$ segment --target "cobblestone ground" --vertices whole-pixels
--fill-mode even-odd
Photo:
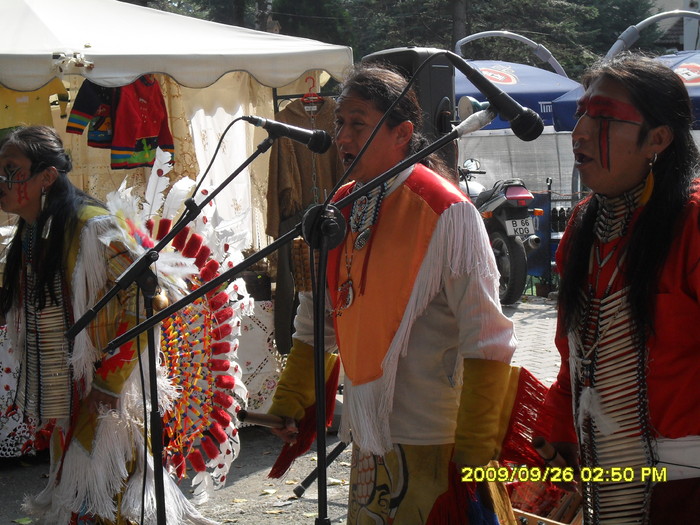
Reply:
[[[513,306],[503,306],[503,313],[513,320],[519,343],[518,348],[513,357],[512,364],[526,368],[536,377],[548,386],[552,384],[556,378],[560,363],[560,358],[554,343],[556,328],[556,300],[552,299],[533,296],[524,296],[523,301]]]
[[[241,429],[241,454],[233,464],[225,487],[215,492],[208,502],[198,507],[205,516],[225,524],[242,524],[261,525],[285,523],[289,525],[317,523],[319,509],[317,488],[315,482],[306,490],[301,498],[296,497],[292,490],[316,468],[317,457],[314,449],[297,460],[284,479],[275,481],[266,477],[280,449],[280,442],[266,430],[254,427]],[[513,320],[519,340],[519,347],[514,356],[513,364],[525,367],[547,386],[554,381],[559,367],[559,359],[553,343],[556,318],[555,302],[549,299],[527,296],[515,306],[503,308],[505,314]],[[36,458],[28,460],[0,460],[0,525],[30,522],[20,507],[24,494],[37,492],[44,485],[48,467],[45,461]],[[327,473],[328,489],[324,514],[330,523],[344,523],[346,519],[350,454],[349,446],[329,466]],[[327,451],[331,451],[338,443],[337,437],[328,435]],[[189,483],[186,479],[182,486],[185,493],[189,493]]]

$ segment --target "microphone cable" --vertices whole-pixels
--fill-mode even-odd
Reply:
[[[193,191],[191,198],[195,197],[197,192],[201,186],[207,175],[212,167],[215,160],[222,145],[223,140],[230,129],[236,122],[243,120],[243,117],[237,117],[230,123],[226,127],[220,137],[216,147],[209,163],[203,174],[199,178],[199,180],[196,185]]]

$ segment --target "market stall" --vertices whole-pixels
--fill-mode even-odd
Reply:
[[[58,77],[68,84],[69,96],[74,96],[83,80],[87,79],[97,85],[111,88],[129,85],[145,74],[156,74],[164,93],[175,144],[176,163],[170,178],[195,177],[208,163],[223,126],[242,114],[252,114],[273,118],[272,88],[283,88],[310,73],[326,72],[337,79],[352,62],[352,50],[347,47],[215,23],[110,0],[5,0],[0,5],[0,17],[8,23],[0,38],[0,84],[9,91],[37,91]],[[75,160],[75,176],[84,188],[101,196],[117,187],[127,173],[110,169],[103,151],[85,147],[85,137],[74,136],[67,141]],[[220,199],[233,200],[240,211],[247,214],[248,240],[256,243],[263,234],[262,222],[266,181],[267,159],[251,167],[245,178],[250,177],[248,203],[225,191]],[[227,136],[225,160],[217,161],[211,182],[216,185],[222,172],[228,174],[252,151],[266,133],[240,123]],[[48,104],[45,96],[38,103]],[[127,170],[130,177],[140,176]]]
[[[174,164],[167,174],[167,184],[159,185],[149,194],[150,214],[157,221],[176,182],[198,180],[212,163],[200,191],[208,193],[238,168],[267,136],[267,132],[240,121],[223,134],[236,118],[248,114],[272,119],[275,111],[273,91],[296,93],[305,88],[304,80],[312,75],[319,86],[331,76],[338,78],[353,61],[351,48],[220,24],[109,0],[5,0],[0,3],[0,15],[7,25],[0,37],[0,128],[8,129],[21,124],[46,124],[56,126],[72,156],[74,171],[70,173],[74,183],[99,199],[118,189],[139,201],[146,194],[154,155],[149,151],[140,152],[150,158],[137,162],[121,162],[113,140],[108,147],[99,147],[99,117],[114,118],[114,113],[104,108],[112,101],[134,96],[152,119],[157,112],[168,132],[159,129],[148,146],[172,152]],[[192,227],[215,236],[206,239],[217,261],[233,264],[241,260],[243,251],[266,244],[264,221],[269,159],[262,155],[214,199]],[[279,371],[269,330],[271,318],[269,301],[242,322],[240,351],[237,360],[255,387],[250,393],[257,410],[272,387],[264,378]],[[142,86],[149,86],[153,102],[144,103]],[[90,106],[93,94],[106,95]],[[87,104],[76,108],[80,96]],[[118,134],[115,121],[109,132]],[[190,194],[181,192],[182,203]],[[244,341],[250,333],[254,341]]]

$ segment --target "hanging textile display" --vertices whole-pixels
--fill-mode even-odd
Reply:
[[[119,88],[102,88],[87,80],[81,86],[70,114],[66,132],[81,135],[88,128],[88,144],[94,147],[111,149],[111,169],[127,169],[154,165],[156,147],[160,147],[164,152],[174,153],[173,138],[169,128],[167,111],[160,86],[154,75],[143,75],[133,83]]]
[[[86,79],[82,84],[73,102],[66,128],[67,133],[82,134],[87,128],[88,146],[98,148],[110,148],[112,143],[114,110],[118,100],[119,89],[99,86]]]
[[[304,211],[311,205],[324,201],[327,194],[335,185],[344,172],[334,144],[323,154],[311,152],[305,145],[283,137],[275,141],[271,149],[269,168],[269,181],[267,197],[267,234],[275,238],[288,232],[301,220]],[[291,245],[285,245],[278,250],[274,312],[276,346],[281,354],[287,354],[291,348],[292,320],[295,309],[295,292],[300,291],[294,280],[292,263],[293,258]],[[332,98],[310,93],[291,102],[274,116],[277,121],[307,129],[320,129],[332,134],[335,126],[335,102]],[[307,246],[301,246],[297,243],[298,249],[307,250]]]
[[[282,356],[278,353],[275,343],[273,323],[273,301],[264,301],[256,301],[254,313],[242,319],[241,334],[240,340],[242,344],[238,356],[238,361],[243,371],[243,380],[248,392],[248,399],[247,410],[256,412],[266,413],[272,401],[272,397],[276,389],[280,374],[283,367]]]
[[[56,78],[40,89],[33,91],[15,91],[0,85],[0,128],[0,138],[4,136],[8,131],[19,125],[44,125],[53,126],[52,105],[54,101],[58,107],[61,119],[67,116],[67,106],[69,99],[68,91],[60,79]]]

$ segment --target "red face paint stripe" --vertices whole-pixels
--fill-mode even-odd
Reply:
[[[18,184],[17,186],[16,184],[17,198],[18,204],[22,204],[29,201],[27,189],[27,185],[25,184]]]
[[[643,117],[636,107],[631,104],[607,97],[596,96],[589,99],[581,99],[578,104],[578,114],[586,114],[592,118],[600,118],[612,120],[622,121],[635,124],[643,124]]]

